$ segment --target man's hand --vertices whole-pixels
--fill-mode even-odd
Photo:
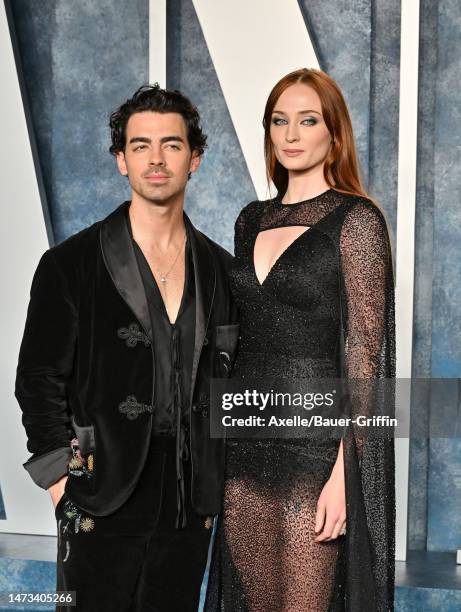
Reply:
[[[50,494],[53,502],[53,503],[55,509],[64,492],[65,485],[68,477],[67,475],[61,478],[48,488]]]

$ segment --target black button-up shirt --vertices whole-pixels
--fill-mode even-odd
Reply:
[[[136,254],[148,301],[152,327],[155,361],[155,379],[153,429],[154,435],[175,435],[177,426],[178,408],[180,408],[183,425],[189,430],[189,412],[187,408],[190,395],[190,387],[195,334],[195,289],[192,260],[189,243],[186,241],[186,270],[183,296],[175,323],[170,322],[159,288],[148,263],[139,246],[134,242]]]
[[[182,525],[185,525],[184,504],[184,488],[182,460],[189,459],[189,439],[190,425],[189,404],[195,336],[195,288],[193,260],[189,239],[186,240],[185,251],[185,278],[183,295],[175,323],[170,322],[165,305],[155,278],[141,249],[133,238],[130,220],[127,211],[127,221],[146,294],[151,319],[155,365],[153,431],[153,435],[176,436],[178,489],[178,525],[182,514]]]

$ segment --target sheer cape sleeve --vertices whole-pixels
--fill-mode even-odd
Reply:
[[[356,201],[345,215],[340,235],[340,249],[342,280],[341,298],[344,339],[343,374],[349,383],[349,407],[352,420],[359,415],[370,417],[382,413],[381,394],[376,391],[382,382],[386,389],[384,410],[389,412],[395,376],[395,320],[392,254],[386,222],[380,209],[368,200],[362,199]],[[347,610],[387,612],[393,609],[394,592],[395,516],[395,475],[393,434],[388,432],[386,436],[369,433],[362,434],[355,424],[343,440],[345,465],[347,509],[347,569],[346,592]]]

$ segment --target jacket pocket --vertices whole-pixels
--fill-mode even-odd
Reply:
[[[75,421],[74,416],[71,417],[72,425],[79,443],[78,445],[81,453],[83,454],[87,454],[95,450],[95,434],[93,425],[87,426],[81,426],[77,425]]]
[[[215,375],[218,377],[228,377],[232,369],[237,354],[240,325],[238,324],[231,324],[227,325],[220,325],[215,327]]]
[[[69,474],[78,477],[85,477],[91,481],[94,473],[95,436],[94,426],[81,426],[77,425],[72,415],[72,423],[76,436],[75,438],[71,440],[72,458],[69,463]]]

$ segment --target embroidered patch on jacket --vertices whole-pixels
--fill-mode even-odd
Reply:
[[[72,457],[68,465],[69,467],[69,474],[80,477],[81,476],[85,476],[90,479],[93,475],[94,465],[94,457],[92,453],[88,454],[85,458],[80,452],[78,438],[73,438],[70,443],[72,451]]]
[[[122,327],[117,330],[117,334],[119,338],[125,340],[126,345],[130,348],[136,347],[138,342],[143,342],[147,348],[151,343],[149,338],[137,323],[132,323],[127,327]]]
[[[73,528],[73,532],[77,535],[80,531],[89,532],[93,530],[95,526],[95,522],[93,518],[83,516],[79,508],[69,500],[65,500],[63,506],[63,513],[67,520],[67,522],[62,529],[62,535],[66,535],[69,530]]]
[[[125,401],[120,403],[118,408],[120,412],[126,416],[129,420],[133,420],[137,418],[141,414],[145,412],[153,412],[152,406],[149,404],[145,404],[137,401],[136,397],[130,394]]]

